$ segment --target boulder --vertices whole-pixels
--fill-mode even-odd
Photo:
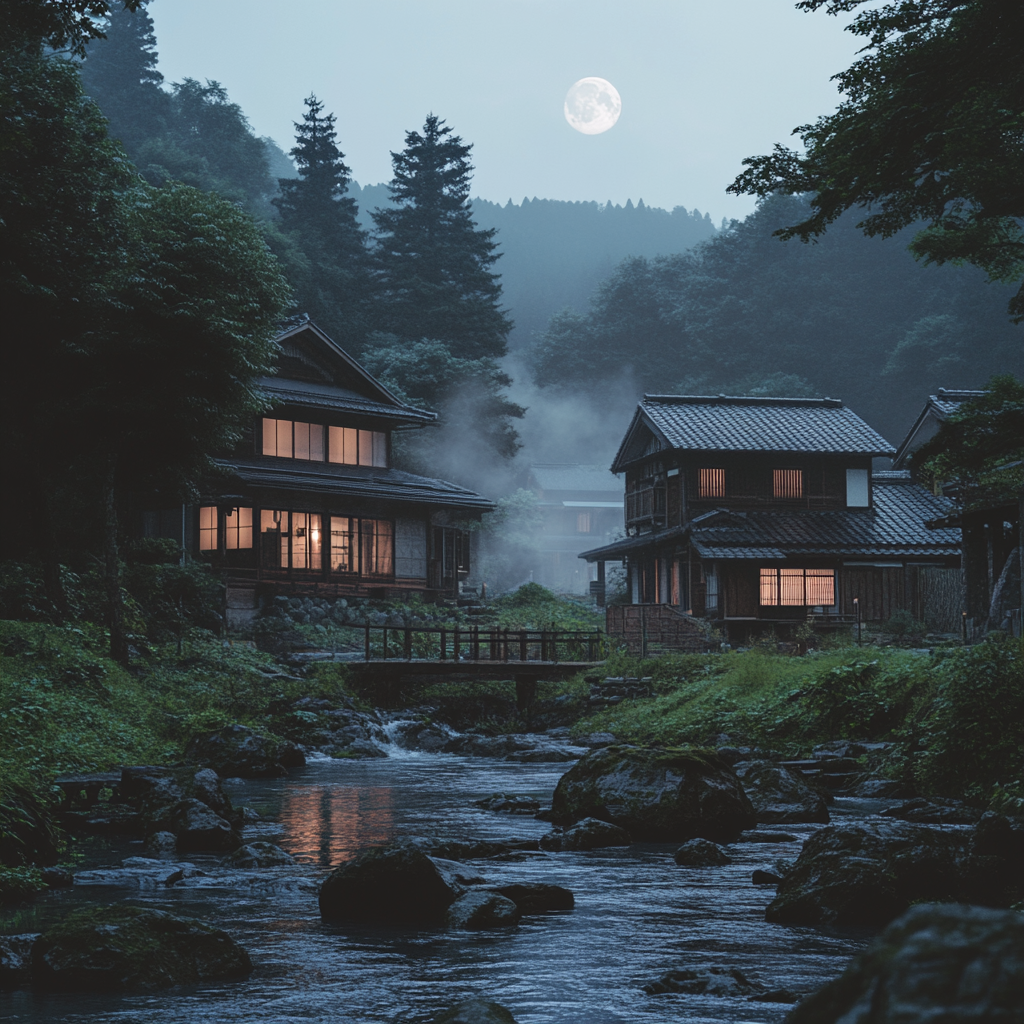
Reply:
[[[752,873],[752,884],[757,885],[771,885],[778,886],[782,881],[784,876],[772,870],[760,869],[755,869]]]
[[[990,811],[984,814],[972,833],[965,872],[965,897],[968,902],[993,907],[1008,907],[1024,900],[1024,830],[1012,826],[1006,817]]]
[[[534,814],[540,810],[540,801],[533,798],[502,793],[495,793],[489,797],[473,802],[473,806],[487,810],[513,814]]]
[[[121,799],[152,813],[162,806],[174,803],[183,798],[184,794],[171,769],[165,766],[129,766],[123,768],[117,788],[118,795]]]
[[[924,905],[913,907],[884,931],[871,947],[853,959],[845,973],[804,1000],[786,1018],[788,1024],[832,1024],[839,1021],[863,1024],[898,1024],[931,1021],[947,1024],[983,1024],[1024,1020],[1024,917],[1019,912],[958,905]]]
[[[180,918],[157,910],[121,904],[72,912],[63,922],[43,934],[32,947],[32,970],[35,983],[47,990],[148,992],[176,985],[246,977],[253,969],[247,953],[226,933],[191,919]]]
[[[956,800],[939,798],[928,799],[924,798],[914,798],[896,807],[891,807],[881,812],[881,816],[919,824],[950,825],[948,824],[969,825],[977,824],[984,812],[980,809]]]
[[[213,852],[230,851],[240,846],[240,839],[231,824],[198,799],[194,798],[180,801],[161,810],[152,819],[153,832],[171,832],[175,836],[176,850],[180,853],[208,851]]]
[[[507,1008],[495,1003],[479,998],[473,998],[457,1005],[444,1012],[433,1020],[433,1024],[516,1024],[515,1019]]]
[[[491,737],[472,734],[465,734],[450,739],[443,748],[443,752],[476,757],[504,757],[517,751],[534,749],[537,745],[535,740],[522,736],[506,734]]]
[[[504,760],[520,763],[564,763],[577,760],[587,752],[587,748],[543,746],[539,746],[533,749],[516,751],[506,756]]]
[[[397,840],[392,843],[365,851],[349,862],[335,869],[327,878],[320,889],[319,904],[323,921],[352,921],[369,923],[443,925],[448,908],[464,891],[461,885],[449,877],[413,840]]]
[[[570,890],[553,884],[541,883],[516,883],[492,888],[494,891],[515,903],[522,915],[532,915],[553,911],[570,910],[574,908],[574,896]]]
[[[167,857],[173,856],[176,852],[176,837],[173,832],[163,831],[158,831],[147,837],[146,845],[147,850],[162,856]]]
[[[191,795],[205,804],[218,815],[229,820],[234,814],[230,799],[223,790],[219,777],[216,772],[209,768],[204,768],[196,772],[193,778],[191,789]]]
[[[489,930],[515,927],[518,923],[521,913],[516,903],[496,892],[485,890],[471,890],[454,901],[447,910],[446,923],[449,928],[459,930]]]
[[[659,979],[644,986],[644,991],[648,994],[680,993],[685,994],[734,998],[743,997],[754,1001],[791,1003],[796,1002],[798,997],[787,990],[779,989],[773,990],[748,977],[736,968],[713,966],[708,968],[680,969],[668,972]]]
[[[736,771],[742,782],[743,787],[753,806],[759,824],[830,823],[830,815],[824,799],[809,786],[798,773],[782,766],[768,761],[750,761],[736,767]]]
[[[565,829],[557,828],[540,839],[540,848],[549,852],[583,851],[615,846],[631,846],[631,837],[623,828],[595,818],[586,818],[569,828]]]
[[[645,748],[613,746],[591,751],[560,779],[553,797],[552,810],[555,820],[574,821],[591,816],[624,827],[635,840],[684,842],[696,837],[729,843],[756,824],[755,812],[734,771],[713,752],[668,748]]]
[[[0,991],[10,991],[29,985],[31,978],[31,949],[38,937],[38,933],[7,935],[0,936]]]
[[[259,841],[244,845],[237,849],[222,861],[222,865],[244,869],[263,868],[296,864],[295,859],[280,847],[267,842]]]
[[[674,854],[675,863],[681,866],[700,868],[726,865],[731,863],[731,859],[723,848],[717,844],[705,839],[693,839],[682,845]]]
[[[962,888],[960,866],[968,838],[965,834],[900,823],[881,823],[870,826],[829,826],[819,830],[805,842],[793,868],[785,874],[774,899],[766,909],[766,921],[783,924],[880,926],[890,922],[914,902],[957,899]]]
[[[305,764],[304,755],[293,742],[266,738],[239,724],[234,724],[215,731],[194,737],[184,749],[187,760],[213,768],[221,777],[241,777],[246,778],[285,776],[288,767],[300,767]]]
[[[386,758],[388,754],[370,739],[354,739],[340,746],[336,746],[329,751],[331,757],[342,759],[346,758],[359,759]]]
[[[745,833],[739,837],[738,842],[749,843],[782,843],[795,842],[799,841],[799,836],[785,832],[763,831],[754,831],[749,833]]]

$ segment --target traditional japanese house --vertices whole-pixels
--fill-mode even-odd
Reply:
[[[872,472],[873,459],[894,455],[894,447],[838,400],[647,395],[639,405],[610,469],[625,474],[625,539],[581,553],[588,562],[623,561],[627,570],[632,604],[710,619],[735,639],[772,627],[783,633],[814,615],[835,621],[886,620],[900,609],[954,630],[959,611],[930,596],[949,590],[935,585],[929,574],[957,573],[961,542],[958,529],[929,529],[926,524],[949,511],[950,502],[913,482],[905,471]]]
[[[967,510],[955,509],[930,521],[932,528],[960,528],[962,536],[964,630],[969,639],[977,638],[994,629],[1004,629],[1020,637],[1022,630],[1022,607],[1024,603],[1024,548],[1021,544],[1021,527],[1024,493],[1014,493],[1011,486],[999,497],[980,502],[967,500]],[[984,391],[938,389],[937,393],[928,397],[924,407],[896,452],[894,467],[918,475],[912,459],[913,454],[937,433],[941,425],[966,402],[984,396]],[[1019,467],[1007,465],[1007,477],[1019,476]],[[941,490],[942,482],[928,481]]]
[[[229,625],[245,621],[270,595],[296,595],[388,597],[416,591],[429,599],[454,597],[470,568],[470,535],[464,527],[494,506],[487,498],[454,484],[401,471],[392,466],[392,439],[396,432],[429,426],[436,414],[405,405],[307,318],[293,320],[279,337],[278,373],[259,382],[274,407],[253,421],[250,432],[238,449],[213,460],[218,471],[206,483],[199,507],[144,514],[144,534],[180,536],[185,549],[222,570],[226,582]]]
[[[557,592],[576,594],[592,593],[603,604],[604,581],[597,578],[595,565],[578,559],[580,552],[599,543],[606,543],[623,532],[623,502],[622,482],[604,466],[573,464],[535,464],[530,467],[528,483],[537,496],[541,516],[537,537],[540,561],[534,575],[535,581]]]

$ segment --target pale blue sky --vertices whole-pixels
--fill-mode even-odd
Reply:
[[[363,0],[305,0],[301,3],[260,0],[155,0],[149,8],[156,24],[161,69],[169,82],[186,76],[219,80],[247,113],[256,132],[289,148],[304,96],[314,91],[338,117],[340,140],[356,180],[366,185],[390,178],[390,150],[400,149],[406,129],[419,127],[430,110],[445,118],[474,149],[475,194],[497,201],[535,196],[571,200],[643,200],[652,205],[697,207],[717,221],[749,212],[753,202],[724,194],[744,156],[766,152],[775,141],[789,141],[791,128],[834,109],[839,99],[831,75],[849,65],[858,43],[834,17],[796,12],[793,0]],[[564,95],[573,82],[588,75],[606,78],[621,92],[623,108],[618,124],[603,135],[584,136],[567,125],[562,110]]]

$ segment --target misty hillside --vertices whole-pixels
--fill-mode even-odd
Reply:
[[[472,200],[473,216],[481,228],[497,228],[497,240],[502,256],[496,267],[502,278],[504,303],[517,325],[509,341],[512,351],[524,349],[545,329],[551,316],[566,307],[584,307],[597,287],[625,257],[633,256],[650,257],[684,251],[716,233],[709,215],[679,206],[670,211],[630,201],[624,206],[532,198],[502,204],[479,198]],[[390,205],[386,184],[361,187],[353,181],[348,192],[360,206],[359,220],[368,230],[372,229],[371,210]]]

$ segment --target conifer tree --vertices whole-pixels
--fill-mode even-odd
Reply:
[[[453,356],[464,359],[498,358],[506,354],[507,338],[513,324],[500,307],[501,281],[491,269],[499,257],[493,230],[477,229],[471,213],[469,194],[472,166],[469,161],[471,149],[434,114],[429,114],[422,132],[408,131],[404,151],[392,154],[394,177],[388,188],[396,207],[376,210],[372,215],[378,232],[376,255],[378,282],[384,300],[378,304],[378,328],[405,340],[440,339],[447,343]]]
[[[95,39],[88,45],[81,72],[84,87],[102,109],[109,122],[111,135],[121,140],[124,146],[133,154],[144,141],[163,130],[170,113],[170,97],[160,88],[164,77],[157,69],[158,58],[153,20],[143,5],[134,11],[122,8],[112,10],[104,29],[106,38]]]
[[[281,213],[281,228],[295,240],[305,260],[288,260],[299,306],[343,345],[358,352],[365,334],[366,306],[371,288],[366,248],[366,233],[358,226],[356,201],[347,194],[352,175],[337,144],[336,115],[324,112],[324,104],[311,94],[305,101],[306,109],[301,123],[296,123],[296,144],[290,152],[298,167],[300,177],[278,179],[281,195],[272,201]]]

